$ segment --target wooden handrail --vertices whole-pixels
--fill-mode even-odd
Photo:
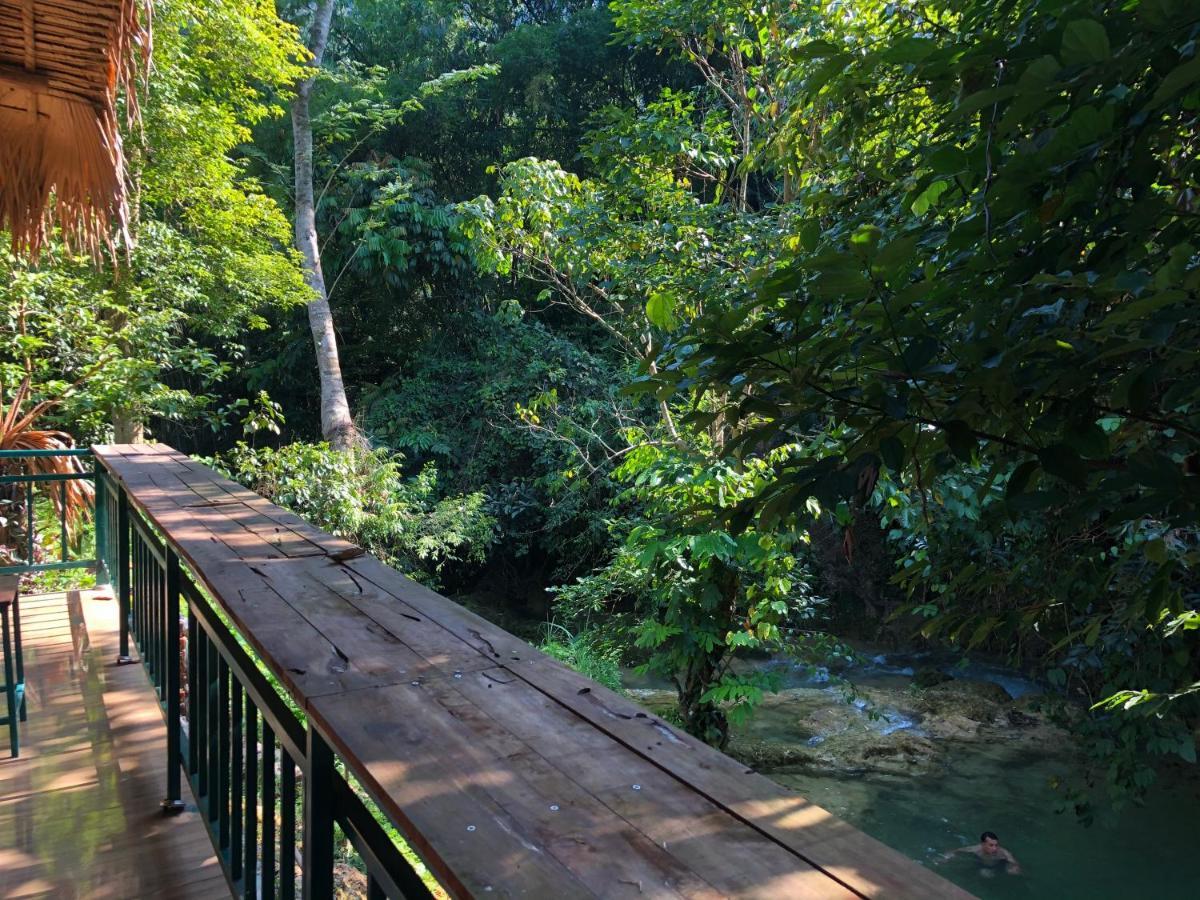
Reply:
[[[572,671],[505,631],[163,444],[94,447],[98,462],[238,630],[307,718],[309,732],[328,744],[453,896],[696,896],[962,898],[970,895],[803,798],[696,740],[631,701]]]

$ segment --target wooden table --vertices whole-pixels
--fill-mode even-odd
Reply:
[[[328,736],[340,756],[452,894],[459,896],[585,897],[964,898],[970,895],[803,798],[676,729],[637,704],[579,675],[489,622],[365,555],[349,559],[356,549],[163,444],[94,447],[97,459],[124,487],[132,504],[162,532],[298,703]]]

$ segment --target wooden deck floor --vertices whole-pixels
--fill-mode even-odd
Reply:
[[[168,819],[157,810],[165,785],[165,726],[142,666],[117,666],[117,603],[84,592],[21,597],[29,721],[23,724],[21,758],[14,760],[7,757],[7,741],[0,755],[0,898],[229,898],[229,891],[209,838],[185,785],[188,810]]]

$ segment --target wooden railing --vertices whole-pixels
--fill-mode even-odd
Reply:
[[[122,659],[137,653],[151,675],[167,719],[170,771],[164,808],[179,809],[185,772],[235,891],[247,897],[332,897],[338,831],[360,855],[371,897],[429,897],[429,892],[393,839],[401,836],[452,897],[720,896],[813,898],[969,896],[926,869],[494,626],[167,446],[96,447],[100,558],[121,603]]]
[[[164,709],[168,739],[168,781],[162,807],[168,813],[183,810],[181,771],[186,773],[235,896],[295,898],[298,880],[304,897],[333,897],[334,824],[352,844],[366,868],[369,897],[419,898],[432,896],[385,830],[334,763],[332,750],[250,653],[217,607],[189,575],[177,552],[133,504],[119,480],[102,470],[98,476],[97,515],[101,535],[100,569],[115,586],[121,609],[120,663],[130,663],[131,637]],[[301,876],[296,878],[299,847]]]

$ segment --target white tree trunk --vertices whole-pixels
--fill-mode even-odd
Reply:
[[[351,415],[342,377],[335,330],[322,269],[316,223],[313,178],[313,142],[310,112],[310,99],[315,74],[297,83],[292,109],[295,169],[295,242],[304,259],[305,279],[313,294],[308,306],[308,316],[313,337],[320,379],[320,412],[323,437],[336,449],[347,450],[354,446],[358,437]],[[314,70],[320,67],[329,35],[335,0],[318,0],[309,35],[310,65]]]
[[[140,444],[145,442],[145,424],[140,415],[129,408],[114,409],[111,417],[114,430],[114,443],[121,444]]]

